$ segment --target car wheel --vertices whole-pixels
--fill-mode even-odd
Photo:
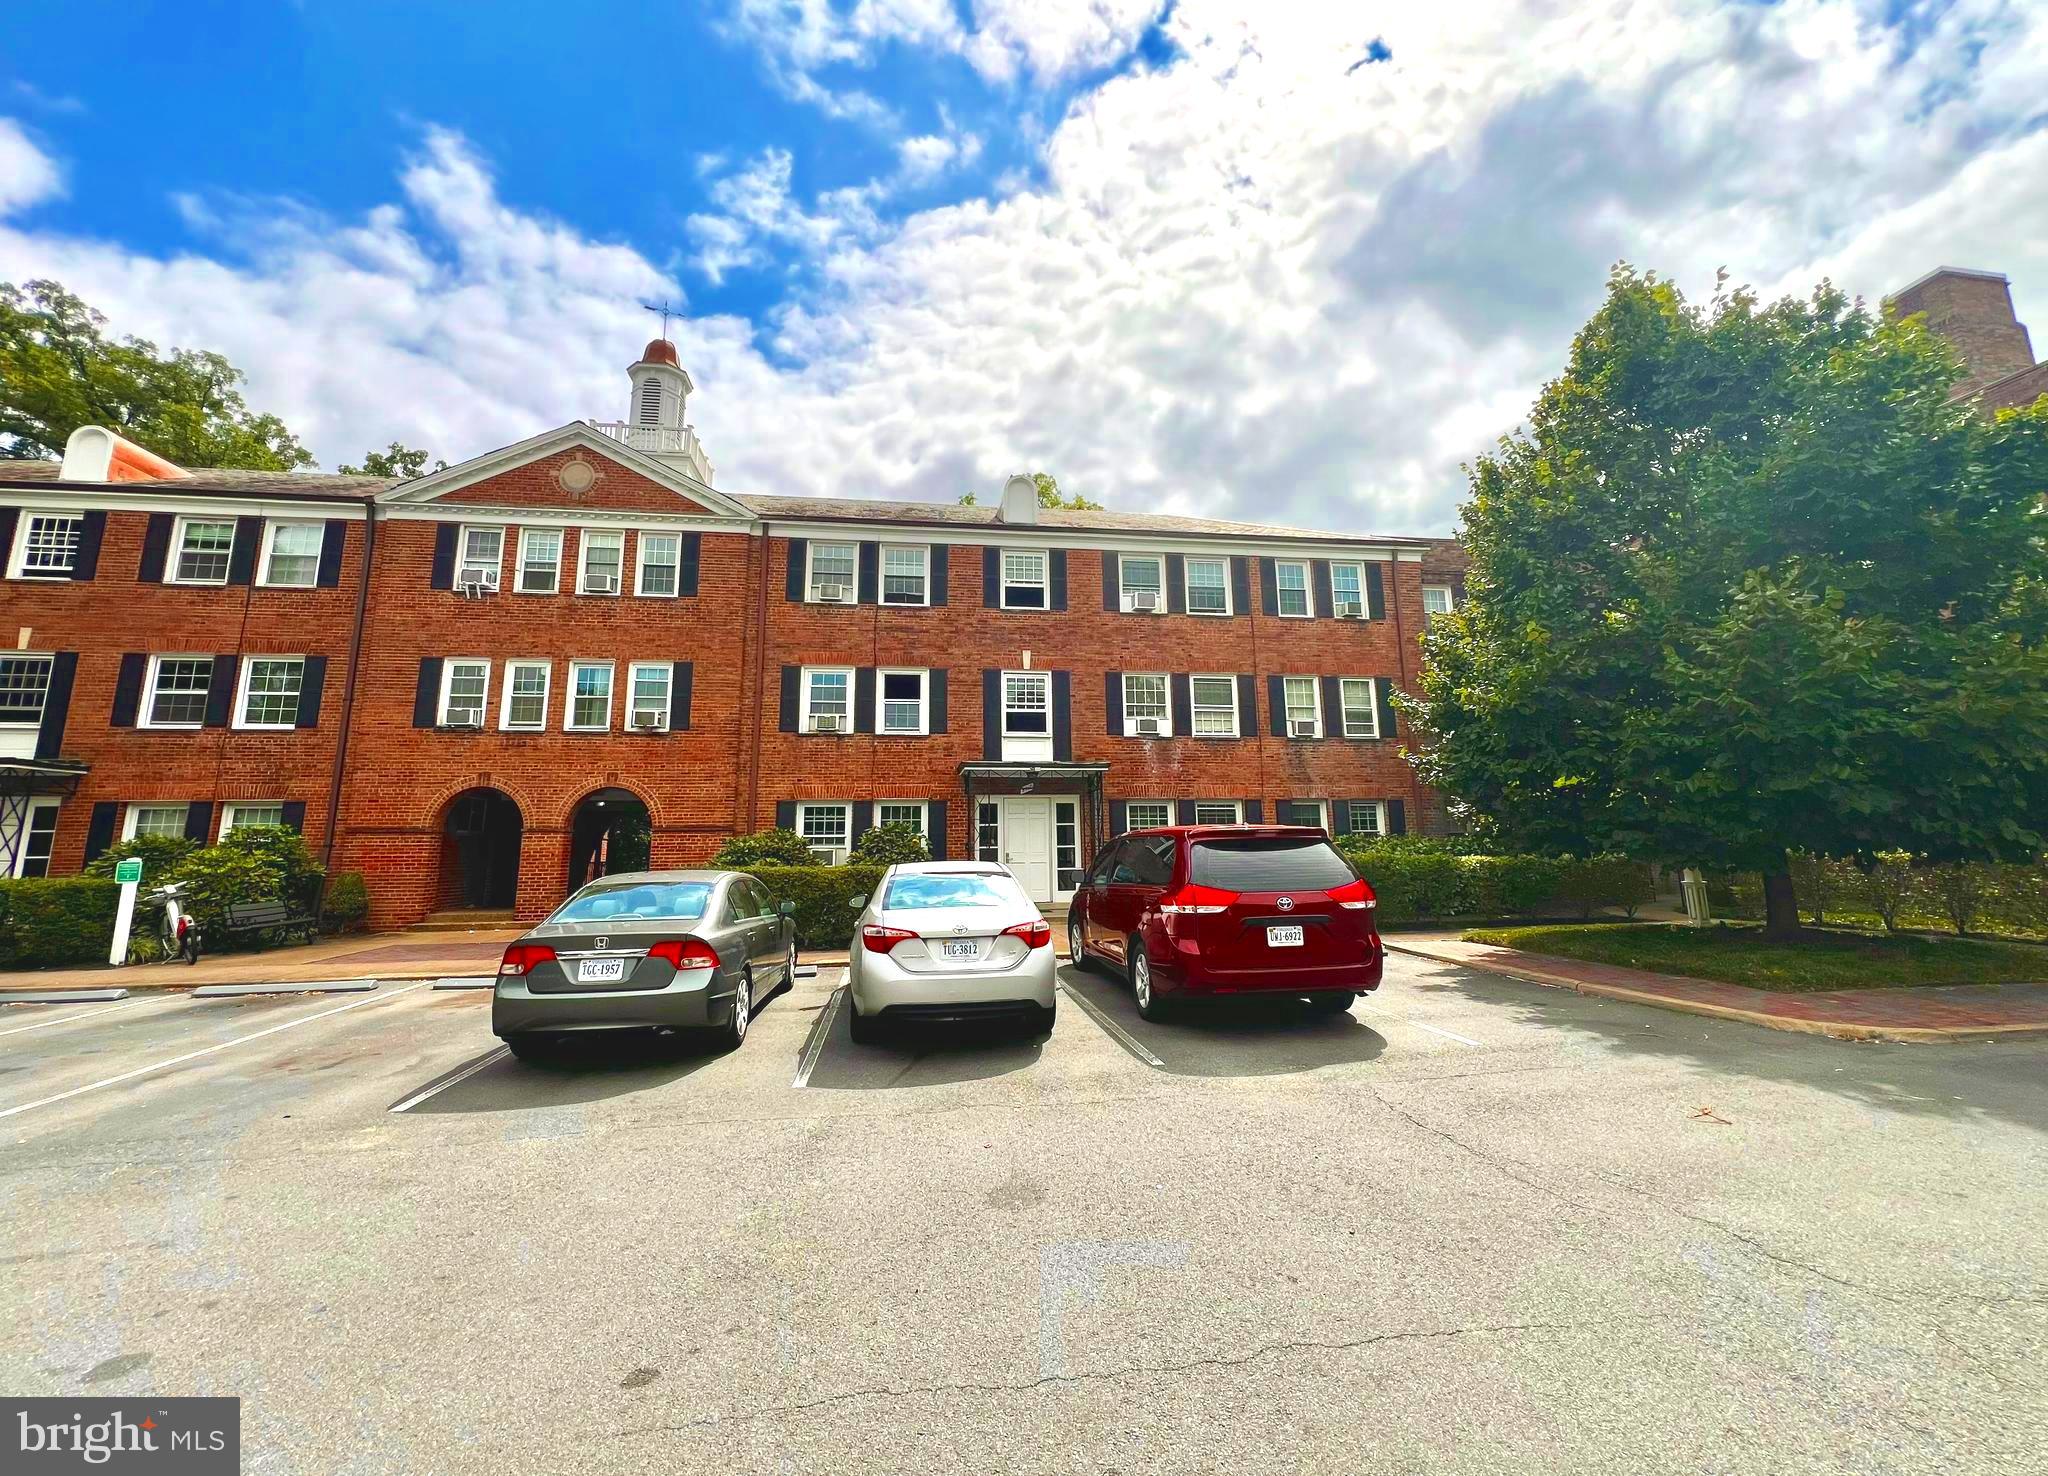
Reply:
[[[1129,942],[1129,976],[1135,1004],[1140,1017],[1149,1022],[1157,1022],[1166,1018],[1170,1011],[1166,1002],[1155,992],[1149,960],[1141,943],[1134,939]]]
[[[1083,938],[1083,930],[1080,918],[1070,912],[1068,927],[1071,965],[1078,971],[1088,971],[1093,967],[1086,953]]]
[[[781,989],[786,990],[793,988],[797,963],[797,943],[792,935],[785,957]]]
[[[850,991],[847,998],[849,1014],[849,1035],[854,1044],[871,1045],[880,1043],[882,1028],[880,1020],[874,1016],[862,1015]]]
[[[550,1062],[556,1058],[557,1044],[552,1038],[532,1033],[521,1033],[504,1037],[504,1044],[514,1058],[529,1064]]]
[[[1051,1034],[1055,1027],[1057,1016],[1056,1006],[1049,1006],[1037,1011],[1026,1033],[1034,1036]]]
[[[1334,1015],[1346,1012],[1355,1001],[1356,996],[1350,992],[1339,991],[1319,993],[1308,996],[1309,1007],[1314,1013]]]
[[[737,983],[732,1003],[731,1015],[727,1023],[716,1031],[719,1049],[727,1051],[736,1049],[744,1042],[752,1013],[752,979],[750,971],[743,970]]]

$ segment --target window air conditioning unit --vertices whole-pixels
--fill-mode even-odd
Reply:
[[[640,713],[633,718],[631,725],[635,730],[650,731],[659,730],[663,725],[662,715],[655,713]]]
[[[480,731],[483,725],[481,712],[459,711],[451,711],[442,725],[446,729],[460,731]]]
[[[1127,608],[1133,612],[1144,613],[1158,613],[1162,607],[1158,591],[1141,589],[1129,592],[1127,599]]]
[[[838,714],[815,714],[812,718],[812,732],[840,732],[842,727],[842,716]]]
[[[474,568],[461,571],[457,584],[457,592],[464,597],[473,598],[497,591],[499,582],[499,571],[495,569],[483,569]]]
[[[1144,717],[1135,719],[1134,725],[1137,736],[1159,737],[1164,726],[1159,718]]]
[[[1340,618],[1362,618],[1364,613],[1360,601],[1340,600],[1335,602],[1335,615]]]
[[[592,574],[587,576],[585,587],[587,593],[614,594],[619,592],[619,577],[611,574]]]
[[[852,603],[852,591],[849,585],[841,583],[819,583],[812,586],[813,597],[816,602],[827,603]]]
[[[1296,738],[1313,738],[1317,736],[1317,725],[1314,721],[1302,720],[1294,720],[1289,723],[1290,736]]]

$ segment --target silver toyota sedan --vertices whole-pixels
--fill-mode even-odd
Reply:
[[[887,1026],[900,1022],[1014,1019],[1039,1032],[1050,1031],[1055,1019],[1055,959],[1050,925],[1010,872],[992,863],[936,861],[891,865],[856,919],[847,975],[852,1038],[858,1043],[873,1043]]]

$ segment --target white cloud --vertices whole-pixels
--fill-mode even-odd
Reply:
[[[1802,290],[1824,273],[1872,297],[1943,263],[2006,270],[2038,331],[2048,332],[2048,135],[2034,119],[2048,18],[2039,6],[1968,0],[1916,15],[1917,50],[1883,23],[1883,1],[1802,0],[1732,11],[1697,0],[1521,0],[1369,18],[1320,7],[1182,0],[1168,23],[1180,59],[1120,77],[1078,97],[1045,141],[1038,183],[883,223],[875,204],[945,150],[906,144],[890,179],[807,197],[802,162],[777,151],[710,167],[714,209],[689,229],[705,271],[799,258],[811,265],[765,327],[725,317],[685,319],[675,336],[700,389],[691,411],[727,486],[738,490],[947,498],[1031,466],[1115,506],[1406,532],[1447,530],[1465,487],[1458,467],[1519,418],[1622,257],[1705,292],[1718,266],[1770,290]],[[677,296],[678,286],[636,252],[504,205],[484,164],[456,137],[434,133],[403,173],[399,201],[349,223],[255,202],[208,200],[222,255],[159,258],[27,227],[0,229],[0,280],[52,274],[101,307],[122,331],[221,350],[250,371],[252,403],[280,412],[329,464],[396,437],[458,459],[574,417],[621,414],[625,364],[647,333],[639,299]],[[850,45],[846,9],[815,6],[808,58]],[[1393,60],[1350,70],[1382,33]],[[866,25],[905,24],[876,8]]]
[[[63,192],[62,175],[55,161],[38,148],[19,124],[11,119],[0,117],[0,218]]]

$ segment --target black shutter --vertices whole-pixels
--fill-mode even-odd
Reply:
[[[1124,736],[1123,692],[1122,672],[1110,671],[1105,673],[1105,697],[1106,731],[1109,736]]]
[[[106,852],[112,844],[118,807],[116,802],[95,802],[92,808],[88,826],[83,859],[88,864]]]
[[[235,653],[218,654],[213,658],[206,701],[204,724],[209,727],[224,727],[229,723],[233,706],[239,661]]]
[[[1050,586],[1049,607],[1055,611],[1065,611],[1068,607],[1067,582],[1067,551],[1063,549],[1052,549],[1048,561]]]
[[[1336,837],[1350,833],[1349,817],[1349,801],[1333,800],[1328,803],[1331,820],[1331,834]]]
[[[63,742],[78,659],[77,652],[57,652],[54,657],[34,751],[36,760],[53,760],[59,757]]]
[[[677,594],[682,597],[695,597],[699,591],[699,574],[701,559],[701,535],[693,532],[681,534],[679,545],[677,580]]]
[[[984,669],[982,681],[983,733],[984,760],[1000,761],[1002,752],[1001,729],[1002,722],[1000,688],[1002,675],[999,669]]]
[[[858,545],[857,576],[857,598],[860,603],[874,604],[879,602],[880,564],[880,546],[871,542],[863,542]]]
[[[1180,554],[1168,554],[1165,561],[1167,608],[1169,613],[1186,613],[1186,601],[1185,557]]]
[[[692,661],[678,661],[673,664],[671,696],[671,731],[684,731],[690,728],[694,681],[694,669]]]
[[[1120,560],[1116,552],[1104,551],[1101,555],[1102,606],[1105,611],[1120,611]]]
[[[799,731],[801,714],[800,699],[801,668],[793,665],[786,665],[781,668],[779,714],[779,731],[793,733]]]
[[[987,608],[998,608],[1000,604],[1000,550],[993,546],[983,546],[983,605]]]
[[[436,524],[435,541],[429,586],[436,589],[448,590],[453,588],[453,584],[458,526],[451,523]]]
[[[1232,587],[1232,610],[1235,615],[1243,616],[1250,613],[1250,562],[1248,556],[1233,556],[1230,560]]]
[[[1109,805],[1110,834],[1112,838],[1121,835],[1128,830],[1128,822],[1127,818],[1128,802],[1123,800],[1110,800]]]
[[[19,509],[12,507],[0,508],[0,569],[4,569],[10,557],[19,519]]]
[[[1238,706],[1238,737],[1256,737],[1259,733],[1258,712],[1255,677],[1250,674],[1240,674],[1236,677]]]
[[[328,658],[323,655],[313,655],[305,658],[303,662],[298,710],[294,726],[301,729],[317,728],[322,706]]]
[[[1191,800],[1181,800],[1176,803],[1176,823],[1182,825],[1191,825],[1196,823],[1195,802]]]
[[[1452,605],[1454,610],[1463,609],[1466,599],[1466,575],[1462,573],[1453,573],[1448,576],[1448,583],[1452,593]]]
[[[1253,824],[1263,823],[1264,806],[1261,799],[1247,799],[1241,802],[1243,806],[1242,813],[1246,822]]]
[[[229,560],[228,583],[232,585],[249,585],[252,581],[258,553],[263,535],[264,519],[255,515],[236,518]]]
[[[1283,679],[1280,675],[1268,676],[1268,699],[1271,730],[1273,737],[1287,737],[1287,715]]]
[[[948,860],[947,801],[931,801],[927,808],[927,838],[932,860]]]
[[[943,734],[948,731],[948,672],[945,668],[930,669],[927,676],[928,733],[934,735]]]
[[[210,840],[214,807],[213,802],[197,801],[188,804],[184,828],[185,838],[205,844]]]
[[[1377,562],[1367,562],[1364,567],[1366,604],[1366,614],[1368,619],[1384,619],[1386,614],[1384,584],[1381,564]]]
[[[794,830],[797,824],[796,801],[777,801],[775,808],[775,827],[780,829]]]
[[[849,846],[856,844],[864,833],[874,828],[874,809],[872,801],[857,801],[852,804],[850,818]]]
[[[121,656],[115,689],[110,722],[112,726],[132,728],[137,725],[141,695],[146,673],[147,657],[140,653],[128,653]]]
[[[1383,739],[1390,739],[1398,735],[1396,713],[1392,704],[1393,684],[1391,679],[1382,677],[1374,680],[1374,696],[1378,708],[1379,736]]]
[[[1262,612],[1268,616],[1278,616],[1276,559],[1262,556],[1258,561],[1260,586],[1260,604]]]
[[[420,662],[417,680],[413,724],[414,728],[433,728],[436,724],[443,663],[443,658],[425,657]]]
[[[1170,709],[1173,731],[1178,736],[1188,736],[1193,734],[1191,691],[1191,680],[1189,674],[1175,673],[1169,675]]]
[[[81,518],[81,525],[72,578],[77,581],[90,581],[96,577],[97,565],[103,540],[107,514],[103,511],[86,511]],[[0,539],[0,561],[4,561],[10,551],[7,540]]]
[[[1312,613],[1324,618],[1334,615],[1334,593],[1330,562],[1326,560],[1314,560],[1311,564],[1311,572],[1314,607]]]
[[[293,830],[303,832],[306,806],[303,801],[293,801],[282,804],[282,823]]]
[[[1325,737],[1340,738],[1345,736],[1343,713],[1341,679],[1336,677],[1324,677],[1321,681],[1323,712],[1323,732]]]
[[[1407,833],[1407,825],[1405,811],[1405,801],[1401,799],[1388,799],[1386,803],[1389,833],[1393,835],[1403,835]]]
[[[153,583],[164,581],[170,540],[174,521],[173,515],[166,513],[153,513],[148,516],[138,571],[138,582]]]
[[[949,545],[935,544],[930,546],[929,560],[930,568],[929,591],[929,603],[936,608],[948,605],[949,591]]]
[[[807,540],[799,538],[787,539],[786,599],[791,602],[802,602],[807,594],[804,585],[807,560]]]
[[[1055,762],[1071,762],[1073,757],[1072,736],[1072,688],[1071,671],[1058,670],[1051,673],[1053,738],[1053,754]]]
[[[316,588],[338,588],[346,539],[347,521],[342,519],[325,520],[316,578]]]
[[[854,673],[853,712],[853,732],[870,735],[875,732],[876,668],[858,668]]]

